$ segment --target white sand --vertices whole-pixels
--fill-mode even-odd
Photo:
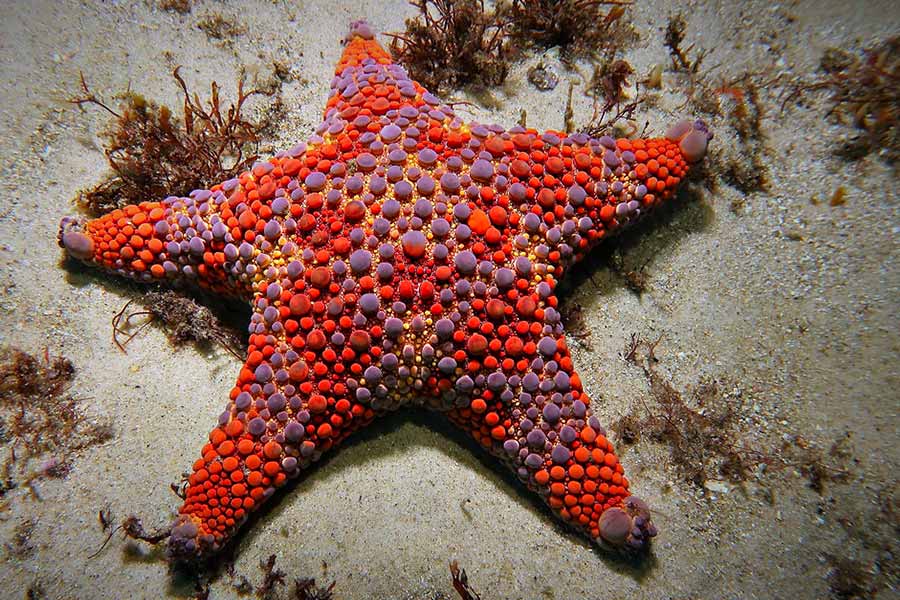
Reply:
[[[647,264],[648,290],[637,297],[602,260],[581,268],[570,298],[583,306],[590,338],[572,342],[577,366],[603,420],[611,421],[649,397],[644,374],[619,356],[632,331],[650,339],[664,333],[659,368],[680,390],[692,390],[702,378],[716,378],[743,395],[747,439],[774,442],[797,433],[823,448],[850,431],[853,456],[848,483],[827,483],[821,496],[789,468],[771,476],[774,503],[767,503],[758,481],[704,495],[678,478],[665,447],[643,441],[622,455],[635,491],[653,505],[661,532],[652,560],[637,568],[604,555],[560,528],[528,494],[426,418],[396,419],[334,455],[241,536],[235,569],[259,584],[258,563],[273,552],[289,574],[337,581],[337,598],[451,598],[448,560],[457,559],[484,598],[820,598],[828,596],[828,555],[858,557],[867,569],[892,539],[881,508],[897,486],[900,218],[893,174],[875,155],[850,164],[830,154],[847,129],[825,121],[822,101],[780,114],[771,97],[764,97],[766,145],[758,149],[771,171],[772,191],[750,194],[737,214],[729,207],[742,193],[724,184],[713,193],[693,185],[678,208],[627,238],[630,265]],[[76,212],[71,200],[78,189],[97,183],[106,168],[97,134],[107,117],[95,109],[84,114],[63,100],[76,92],[79,69],[104,97],[128,85],[159,102],[178,107],[179,95],[169,72],[178,63],[190,87],[202,92],[213,78],[231,93],[241,64],[265,73],[277,57],[303,78],[284,87],[290,117],[278,135],[284,143],[307,136],[319,118],[347,22],[364,16],[379,31],[399,31],[412,9],[404,2],[201,2],[186,16],[162,12],[143,2],[4,2],[0,8],[0,137],[4,154],[0,193],[0,343],[71,356],[78,370],[74,388],[94,414],[115,420],[116,439],[75,456],[69,477],[40,484],[41,501],[18,489],[6,495],[11,507],[0,515],[0,540],[9,541],[17,525],[32,518],[34,551],[22,558],[0,549],[0,598],[23,598],[28,585],[41,584],[48,598],[153,598],[190,596],[187,580],[171,577],[159,556],[116,537],[98,557],[88,560],[104,539],[96,517],[106,505],[117,518],[136,513],[148,527],[166,526],[180,503],[168,487],[190,466],[224,402],[240,363],[223,351],[172,350],[160,328],[149,328],[122,354],[111,342],[110,318],[140,291],[97,273],[63,269],[55,239],[59,217]],[[825,47],[868,43],[898,31],[900,12],[895,2],[638,2],[633,19],[641,40],[625,54],[641,75],[667,58],[661,35],[668,15],[681,9],[689,20],[688,40],[712,51],[705,63],[724,76],[771,66],[799,74],[813,72]],[[480,120],[512,124],[526,108],[529,126],[562,128],[568,72],[554,92],[539,93],[525,81],[526,65],[518,65],[505,88],[493,92],[502,109],[466,109]],[[195,24],[212,11],[236,16],[247,30],[229,47],[211,42]],[[681,115],[684,98],[669,73],[659,108],[638,111],[656,133]],[[713,120],[714,146],[725,151],[736,144],[733,130]],[[845,206],[812,205],[810,197],[828,198],[839,184],[848,188]],[[212,584],[211,598],[237,598],[225,575]],[[576,123],[590,117],[590,101],[576,91]]]

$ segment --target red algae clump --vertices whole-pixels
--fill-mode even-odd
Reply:
[[[559,46],[565,58],[584,57],[610,59],[622,43],[631,39],[632,33],[625,17],[627,8],[632,2],[617,0],[513,0],[506,10],[511,23],[511,36],[522,45],[534,44],[545,47]]]
[[[63,477],[69,473],[73,452],[107,441],[113,437],[113,429],[107,421],[89,419],[85,414],[80,401],[67,391],[75,371],[70,360],[62,356],[51,358],[46,351],[41,359],[19,349],[0,347],[0,449],[3,453],[2,476],[0,483],[0,499],[16,487],[25,486],[37,497],[38,493],[36,483],[42,479]]]
[[[183,112],[179,120],[167,106],[160,106],[138,94],[129,91],[122,95],[119,111],[110,108],[91,91],[82,76],[81,80],[83,95],[72,99],[73,104],[99,106],[115,117],[115,124],[106,131],[106,154],[112,175],[93,188],[79,194],[78,202],[94,214],[102,214],[129,204],[174,193],[183,193],[231,177],[247,168],[256,159],[255,150],[263,125],[245,120],[241,112],[248,99],[263,92],[256,90],[244,91],[244,81],[239,79],[236,102],[225,109],[220,105],[218,84],[211,83],[211,99],[204,105],[196,94],[191,94],[176,68],[173,75],[182,90],[184,99]]]
[[[483,0],[416,0],[411,2],[419,11],[418,17],[407,20],[405,32],[392,34],[391,50],[399,63],[406,65],[412,77],[429,89],[439,91],[466,84],[497,85],[504,81],[508,73],[510,49],[507,37],[508,19],[501,8],[495,11],[485,10]]]

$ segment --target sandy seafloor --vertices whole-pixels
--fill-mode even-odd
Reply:
[[[664,446],[643,440],[621,454],[634,491],[652,504],[660,530],[651,558],[638,566],[611,558],[561,528],[523,488],[489,464],[463,436],[448,436],[435,417],[392,418],[318,467],[239,538],[234,569],[258,585],[260,561],[273,553],[288,574],[336,581],[335,598],[452,598],[447,562],[457,559],[483,598],[827,598],[834,557],[851,557],[880,584],[879,598],[898,597],[876,564],[890,564],[896,525],[900,367],[900,207],[893,172],[874,154],[854,163],[835,157],[831,149],[852,131],[824,118],[827,106],[818,95],[779,114],[775,93],[765,95],[764,140],[755,147],[770,171],[771,189],[745,194],[723,182],[711,190],[699,182],[687,187],[674,209],[626,237],[628,261],[646,265],[647,287],[641,296],[629,290],[602,250],[579,268],[568,298],[582,306],[586,338],[570,339],[576,366],[602,420],[608,423],[649,398],[647,380],[620,356],[632,331],[650,339],[664,334],[658,370],[685,393],[704,379],[717,379],[724,392],[742,396],[742,438],[764,450],[798,434],[823,449],[850,432],[849,479],[816,491],[791,467],[753,477],[742,486],[713,481],[705,491],[682,482]],[[24,598],[29,586],[43,588],[45,598],[187,598],[193,593],[188,579],[171,575],[158,553],[115,537],[100,555],[88,560],[105,538],[97,522],[97,510],[108,506],[117,518],[138,514],[149,528],[167,525],[180,503],[169,487],[192,464],[231,387],[240,362],[222,349],[172,348],[161,328],[149,327],[123,354],[111,342],[110,318],[129,300],[141,301],[140,291],[95,272],[65,266],[55,240],[59,217],[76,212],[71,198],[105,174],[99,135],[107,119],[100,110],[82,112],[63,100],[77,92],[78,71],[105,97],[128,86],[170,106],[179,106],[178,90],[169,73],[179,63],[190,87],[202,91],[213,78],[230,94],[242,65],[265,76],[275,58],[289,65],[296,79],[282,86],[288,112],[273,144],[283,147],[308,135],[318,121],[347,22],[364,16],[380,31],[398,31],[414,10],[405,2],[198,2],[186,16],[162,11],[152,2],[4,2],[0,8],[0,153],[0,344],[70,356],[78,370],[73,387],[92,415],[114,420],[115,439],[72,456],[69,477],[39,483],[40,500],[19,489],[8,492],[0,523],[0,598]],[[632,19],[640,39],[624,54],[641,75],[667,58],[661,35],[668,15],[681,10],[688,20],[688,41],[711,51],[706,63],[726,77],[749,69],[810,75],[827,46],[858,47],[899,31],[900,9],[895,2],[682,2],[637,0]],[[483,122],[515,123],[525,108],[530,127],[561,129],[568,79],[582,80],[561,68],[552,51],[546,59],[565,80],[552,92],[538,92],[524,78],[529,62],[517,64],[491,109],[477,103],[465,111]],[[677,77],[667,72],[658,106],[637,112],[657,134],[685,111]],[[214,11],[234,18],[247,29],[229,45],[213,41],[197,28],[198,20]],[[16,524],[32,520],[31,551],[18,556],[8,547]],[[736,145],[734,130],[713,118],[714,147],[724,152]],[[586,122],[592,108],[579,83],[574,94],[575,122]],[[210,598],[238,598],[228,575],[211,585]],[[839,185],[847,186],[846,205],[811,204],[811,196],[826,200]]]

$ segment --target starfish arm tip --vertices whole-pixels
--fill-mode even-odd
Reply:
[[[371,40],[375,38],[375,32],[374,30],[365,19],[351,21],[348,33],[344,41],[345,44],[358,37],[364,40]]]
[[[172,563],[188,563],[196,561],[203,553],[204,547],[208,545],[204,543],[201,534],[200,520],[193,516],[182,514],[177,518],[173,524],[166,548],[166,557]]]
[[[699,119],[693,122],[686,120],[679,121],[667,130],[665,137],[671,141],[678,143],[680,149],[686,160],[690,163],[699,162],[705,156],[709,143],[713,136],[705,122]]]
[[[599,522],[599,536],[596,540],[600,545],[610,547],[615,550],[631,554],[645,551],[649,548],[650,540],[658,534],[657,530],[651,519],[650,509],[644,501],[634,496],[629,496],[623,501],[621,506],[608,508],[601,515]]]
[[[69,217],[65,217],[61,220],[58,235],[58,244],[62,248],[72,257],[79,260],[89,260],[93,257],[95,248],[93,240],[83,232],[81,223],[77,218]]]

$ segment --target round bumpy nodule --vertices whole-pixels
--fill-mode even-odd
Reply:
[[[599,523],[600,533],[600,543],[621,551],[630,552],[639,552],[646,549],[651,539],[657,535],[657,530],[651,520],[650,510],[645,502],[634,496],[630,496],[623,501],[622,506],[607,509],[601,516]]]
[[[705,156],[709,142],[713,136],[705,122],[701,120],[697,120],[693,122],[686,120],[682,120],[669,128],[666,133],[666,138],[671,141],[678,143],[680,149],[686,160],[690,163],[694,163],[699,161]]]
[[[208,554],[216,542],[212,535],[202,535],[195,517],[188,515],[180,515],[174,523],[167,543],[166,552],[167,557],[170,561],[178,563],[188,563],[197,561],[201,557]]]
[[[80,222],[77,218],[71,217],[64,217],[61,221],[57,240],[60,247],[66,250],[68,254],[77,259],[82,260],[88,260],[92,258],[94,254],[94,244],[91,238],[82,232]]]

